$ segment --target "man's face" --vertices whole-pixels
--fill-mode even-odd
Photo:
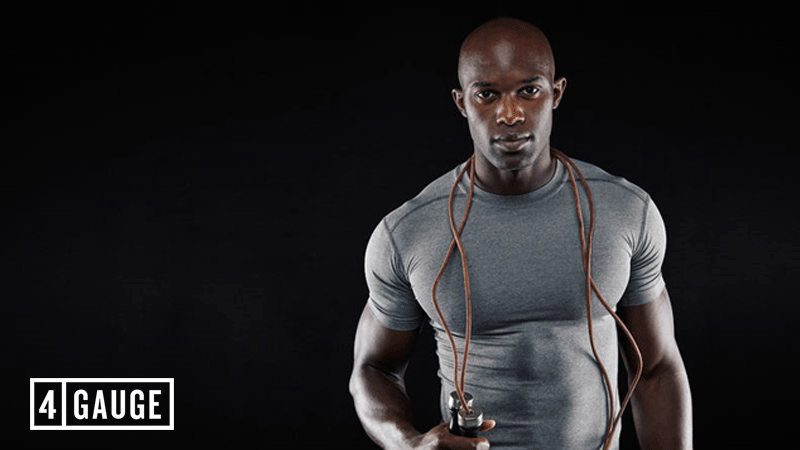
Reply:
[[[552,113],[559,103],[566,84],[566,79],[553,80],[552,60],[537,47],[505,40],[501,40],[491,45],[487,44],[467,54],[458,68],[462,89],[453,90],[453,97],[460,111],[467,119],[477,158],[499,170],[516,171],[536,163],[541,155],[548,152],[552,122]]]

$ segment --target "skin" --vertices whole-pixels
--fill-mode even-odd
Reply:
[[[553,112],[562,99],[567,80],[554,78],[555,66],[549,44],[541,31],[529,24],[512,19],[503,18],[488,22],[471,33],[462,44],[458,71],[461,88],[452,91],[457,108],[468,121],[476,158],[476,181],[481,188],[500,195],[515,195],[533,191],[548,182],[554,174],[555,162],[550,156],[549,143]],[[381,326],[366,307],[359,321],[355,341],[353,370],[350,381],[350,389],[358,415],[368,435],[384,449],[489,449],[489,442],[484,438],[465,438],[451,435],[443,423],[423,433],[412,426],[410,401],[405,388],[404,375],[418,335],[418,331],[395,331]],[[675,338],[671,303],[666,288],[657,300],[641,306],[619,308],[618,313],[638,343],[643,359],[643,374],[631,402],[637,435],[643,449],[691,449],[691,403],[688,379]],[[629,374],[634,373],[632,349],[622,342],[623,361]],[[487,419],[483,428],[486,432],[497,424]]]
[[[440,424],[423,434],[412,425],[411,404],[405,388],[404,377],[419,331],[396,331],[383,327],[375,318],[369,309],[365,308],[360,319],[355,337],[354,366],[350,381],[350,388],[358,415],[368,435],[384,449],[451,449],[456,450],[489,449],[488,439],[482,438],[466,438],[450,434],[445,423]],[[486,420],[481,431],[487,431],[495,426],[494,420]]]
[[[554,79],[555,66],[551,48],[545,36],[538,28],[526,23],[509,19],[500,19],[488,23],[478,28],[465,39],[459,55],[458,75],[461,88],[452,91],[454,101],[459,111],[467,119],[476,157],[476,179],[478,186],[490,192],[505,195],[521,194],[535,190],[548,182],[554,174],[555,164],[549,152],[553,112],[558,107],[566,87],[566,78]]]
[[[672,307],[666,287],[657,300],[641,306],[618,308],[618,314],[634,337],[641,352],[643,360],[643,374],[631,400],[635,428],[641,449],[692,449],[692,419],[691,396],[687,373],[674,334],[674,325]],[[621,344],[623,360],[630,379],[635,370],[631,363],[633,351],[628,342],[621,339]]]

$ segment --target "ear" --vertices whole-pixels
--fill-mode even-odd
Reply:
[[[460,89],[456,88],[452,90],[452,96],[455,103],[462,116],[466,118],[467,117],[466,110],[464,102],[464,98],[463,91]]]
[[[553,109],[555,110],[558,106],[563,96],[563,94],[566,88],[567,82],[566,78],[562,77],[554,81],[554,90]]]

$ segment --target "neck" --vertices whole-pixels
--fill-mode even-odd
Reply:
[[[517,169],[499,169],[479,155],[476,155],[476,183],[479,188],[491,193],[501,195],[519,195],[528,193],[540,188],[549,182],[555,173],[556,161],[551,156],[550,152],[546,151],[530,165]]]

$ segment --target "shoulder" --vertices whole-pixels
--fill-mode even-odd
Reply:
[[[387,228],[390,233],[394,232],[398,227],[403,227],[419,225],[430,219],[431,214],[441,214],[441,204],[447,202],[453,184],[457,175],[460,165],[442,175],[430,183],[416,195],[392,211],[384,217],[384,222]]]
[[[579,160],[573,160],[589,183],[591,191],[613,196],[617,201],[627,199],[635,203],[642,205],[646,204],[650,202],[650,196],[644,189],[622,177],[610,173],[594,164]]]
[[[591,190],[596,210],[607,224],[611,224],[618,229],[626,230],[635,253],[637,249],[641,249],[648,245],[663,248],[666,244],[666,232],[664,222],[659,210],[649,193],[639,186],[622,177],[613,175],[594,165],[580,161],[574,161],[586,178]]]
[[[620,176],[614,175],[593,164],[578,160],[574,160],[580,171],[586,179],[591,191],[593,201],[595,208],[602,220],[619,228],[629,230],[631,236],[641,236],[645,231],[647,225],[663,228],[663,222],[659,211],[648,192],[641,187]],[[579,186],[579,191],[583,190]]]

